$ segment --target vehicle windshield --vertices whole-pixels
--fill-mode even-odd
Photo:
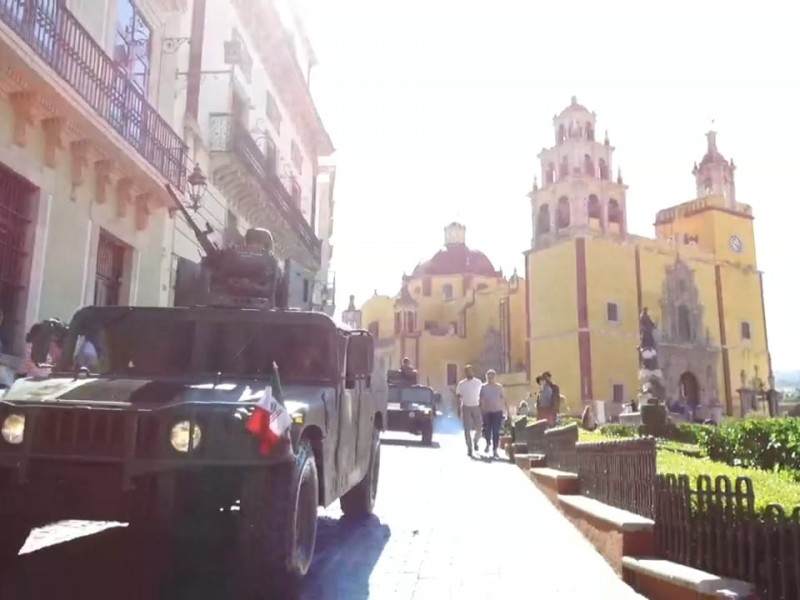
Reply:
[[[429,388],[399,387],[390,387],[388,391],[388,402],[407,402],[417,404],[433,404],[433,393]]]
[[[222,373],[227,376],[258,377],[271,374],[273,361],[277,364],[282,382],[316,382],[337,377],[335,339],[330,332],[319,326],[261,322],[252,320],[204,319],[183,315],[171,315],[169,319],[162,314],[132,311],[103,313],[99,311],[80,323],[73,322],[59,366],[61,372],[72,372],[85,366],[93,373],[104,375],[162,377],[180,377],[189,375]]]

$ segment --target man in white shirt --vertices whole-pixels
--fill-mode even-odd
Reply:
[[[465,365],[465,378],[459,381],[456,390],[456,396],[460,402],[462,421],[463,421],[465,441],[467,445],[468,455],[472,456],[474,451],[478,451],[478,444],[482,431],[482,415],[480,407],[480,394],[483,383],[480,379],[475,377],[471,365]],[[470,440],[470,431],[474,431],[474,438]]]

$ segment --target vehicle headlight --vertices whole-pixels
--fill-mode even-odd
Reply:
[[[25,422],[25,416],[20,414],[10,414],[3,420],[1,433],[3,438],[7,443],[16,445],[22,443],[24,438]]]
[[[175,450],[182,453],[187,453],[195,449],[200,445],[202,438],[202,432],[199,425],[186,420],[176,423],[173,427],[170,434],[170,443]]]

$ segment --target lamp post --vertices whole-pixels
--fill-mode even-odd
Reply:
[[[194,169],[187,179],[189,186],[189,197],[191,202],[190,206],[194,212],[198,211],[201,205],[201,202],[207,190],[207,179],[196,162]]]

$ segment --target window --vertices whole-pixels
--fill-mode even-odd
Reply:
[[[678,319],[678,337],[680,341],[687,342],[693,341],[693,335],[690,311],[687,306],[682,304],[678,306],[678,311],[677,315]]]
[[[108,234],[101,232],[98,242],[94,302],[94,306],[114,306],[122,304],[121,292],[126,251],[126,247]]]
[[[415,313],[411,311],[406,311],[406,331],[409,333],[413,333],[415,330]]]
[[[236,29],[233,29],[231,37],[231,48],[236,56],[227,57],[230,61],[238,66],[242,73],[247,83],[251,83],[252,75],[252,59],[247,46],[244,40]]]
[[[370,323],[369,322],[368,329],[369,333],[371,334],[373,338],[377,339],[379,336],[379,323],[378,321],[374,321]]]
[[[741,336],[743,340],[751,340],[751,327],[749,322],[743,321],[741,324]]]
[[[422,292],[423,296],[427,297],[431,296],[432,292],[432,285],[430,277],[425,277],[422,282]]]
[[[619,312],[618,305],[610,301],[607,305],[607,320],[610,322],[619,322]]]
[[[444,284],[442,289],[444,298],[446,300],[452,300],[453,296],[453,289],[452,285],[448,284]]]
[[[278,157],[278,152],[276,144],[268,134],[264,138],[264,152],[266,159],[266,164],[267,172],[271,174],[277,173]]]
[[[148,83],[150,71],[151,37],[151,29],[139,11],[134,5],[133,0],[117,0],[117,19],[114,54],[114,60],[132,82],[146,95],[148,90]]]
[[[308,279],[303,279],[303,302],[308,302],[309,299],[310,287]]]
[[[458,368],[456,364],[452,363],[448,363],[446,366],[446,375],[447,385],[452,386],[457,385],[458,381]]]
[[[612,388],[613,400],[614,403],[620,404],[624,403],[624,386],[621,384],[614,384]]]
[[[268,119],[273,125],[277,133],[280,134],[281,124],[282,119],[276,99],[268,90],[266,93],[266,114]]]
[[[302,174],[303,162],[303,157],[300,149],[297,143],[292,139],[291,148],[291,160],[298,172],[298,174]]]

